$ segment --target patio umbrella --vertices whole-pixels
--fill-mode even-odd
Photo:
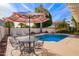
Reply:
[[[4,18],[6,22],[7,21],[18,22],[22,22],[29,23],[29,19],[30,21],[30,23],[39,23],[47,21],[49,19],[46,18],[44,13],[28,13],[25,15],[18,14],[12,15],[9,17]]]
[[[42,32],[42,22],[44,22],[48,20],[45,16],[45,14],[43,13],[28,13],[25,15],[24,15],[17,13],[12,13],[14,14],[9,17],[6,17],[5,20],[6,21],[19,22],[29,23],[29,30],[30,28],[30,23],[40,23],[40,32]],[[30,34],[30,29],[29,32]]]
[[[18,14],[12,15],[9,17],[5,18],[5,22],[6,21],[19,22],[29,23],[29,41],[30,39],[30,23],[41,23],[41,25],[43,21],[44,22],[48,20],[45,15],[44,13],[28,13],[25,15]],[[30,48],[30,43],[29,46]],[[42,26],[41,27],[42,29]]]

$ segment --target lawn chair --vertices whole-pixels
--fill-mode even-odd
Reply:
[[[35,44],[35,54],[38,56],[43,56],[43,52],[46,50],[43,48],[44,41],[40,41],[38,40]]]
[[[11,52],[12,57],[13,55],[13,51],[18,50],[20,50],[21,54],[20,55],[22,54],[23,49],[23,45],[22,44],[18,44],[20,43],[13,37],[9,37],[9,42],[10,40],[11,45],[13,48]]]

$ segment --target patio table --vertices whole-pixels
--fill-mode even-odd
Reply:
[[[38,40],[32,36],[30,40],[29,41],[29,36],[22,36],[20,37],[16,37],[16,40],[20,43],[18,44],[22,44],[24,52],[27,52],[29,54],[34,53],[32,54],[37,55],[35,52],[34,46],[35,48],[35,42]],[[23,50],[22,52],[21,50],[21,56],[22,54]]]

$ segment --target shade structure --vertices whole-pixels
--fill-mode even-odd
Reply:
[[[40,32],[42,32],[42,22],[44,22],[48,20],[46,17],[47,16],[43,13],[28,13],[24,14],[16,13],[14,12],[11,16],[4,18],[5,21],[18,22],[31,23],[40,23]],[[29,23],[29,25],[30,25],[30,24]]]
[[[14,12],[11,16],[4,18],[5,21],[18,22],[20,22],[29,23],[29,41],[30,39],[30,23],[40,23],[41,25],[43,21],[44,22],[48,20],[49,19],[47,19],[45,14],[43,13],[32,13],[22,14],[16,13]],[[42,28],[42,24],[41,26],[40,28]]]
[[[6,21],[19,22],[29,23],[29,43],[28,41],[29,45],[29,51],[28,49],[29,54],[31,50],[32,52],[31,48],[30,35],[30,23],[38,23],[42,24],[42,22],[44,22],[48,20],[46,17],[47,16],[43,13],[28,13],[25,15],[14,13],[16,14],[14,14],[9,17],[5,18],[5,22]],[[41,26],[41,28],[42,28],[42,27]],[[33,51],[34,51],[34,50],[33,49]]]
[[[24,15],[16,13],[14,16],[14,14],[9,17],[6,17],[5,20],[6,21],[19,22],[29,23],[29,17],[30,19],[30,23],[39,23],[44,22],[48,20],[45,15],[44,13],[28,13]]]
[[[44,22],[48,20],[46,17],[47,16],[43,13],[28,13],[24,14],[16,13],[15,12],[10,16],[3,19],[6,21],[17,22],[30,23],[40,23],[40,32],[42,32],[42,22]],[[30,25],[30,24],[29,23],[29,25]]]

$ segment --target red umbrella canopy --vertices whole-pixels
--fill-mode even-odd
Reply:
[[[44,13],[28,13],[24,15],[22,14],[17,13],[13,13],[10,17],[6,17],[5,20],[6,21],[18,22],[22,22],[29,23],[29,19],[30,21],[30,23],[39,23],[44,22],[48,20],[45,15]]]

